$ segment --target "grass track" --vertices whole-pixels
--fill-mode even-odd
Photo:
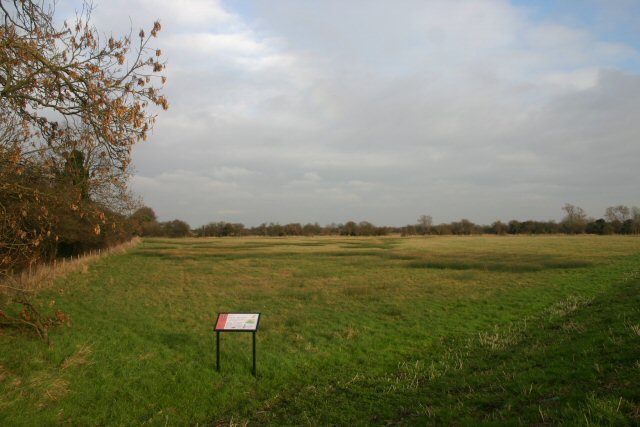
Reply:
[[[487,237],[432,238],[151,239],[125,254],[99,260],[87,273],[70,275],[42,295],[43,301],[55,298],[57,306],[71,315],[73,325],[53,331],[54,348],[49,349],[40,342],[6,330],[0,338],[0,425],[167,425],[235,423],[264,424],[465,424],[638,424],[640,414],[640,238],[595,236]],[[262,311],[263,318],[258,336],[258,379],[250,376],[251,356],[250,335],[223,334],[223,372],[215,373],[212,325],[217,311]]]

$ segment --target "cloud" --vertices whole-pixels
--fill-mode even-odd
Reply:
[[[596,86],[599,75],[599,70],[595,68],[588,68],[565,72],[553,72],[541,77],[541,81],[543,85],[555,86],[562,89],[573,91],[580,91],[590,89]]]
[[[241,24],[235,15],[226,11],[218,0],[183,0],[179,2],[172,0],[110,0],[106,2],[93,2],[92,20],[98,28],[111,31],[115,34],[121,34],[132,27],[137,35],[137,29],[141,27],[149,27],[157,19],[162,22],[164,34],[201,29],[217,30],[221,28],[232,29]],[[82,5],[79,1],[62,1],[60,6],[66,11],[81,9]]]
[[[182,27],[205,26],[211,28],[222,25],[237,24],[237,20],[235,16],[224,9],[219,0],[182,0],[179,2],[172,0],[140,0],[136,8],[139,14],[143,13],[148,16],[148,14],[164,17],[171,22],[178,26]],[[131,5],[130,1],[123,3]],[[130,9],[130,6],[124,10]]]
[[[252,55],[260,52],[265,48],[262,44],[252,38],[247,34],[214,34],[203,32],[199,33],[184,33],[172,35],[165,43],[173,50],[180,50],[182,54],[206,57],[212,55],[224,55],[235,56]]]
[[[134,28],[160,18],[164,28],[157,42],[168,57],[166,93],[172,108],[160,114],[150,141],[137,145],[133,156],[138,173],[132,185],[163,219],[183,218],[195,226],[221,219],[253,225],[266,221],[341,222],[350,219],[400,225],[413,221],[421,214],[432,214],[436,221],[450,221],[465,217],[482,223],[500,219],[559,219],[564,202],[580,205],[595,216],[611,204],[637,204],[633,184],[639,177],[633,161],[640,153],[634,141],[640,130],[634,115],[639,109],[638,43],[635,32],[605,37],[632,5],[620,0],[609,8],[595,0],[586,3],[588,11],[610,20],[597,26],[551,14],[537,13],[537,2],[514,4],[506,0],[352,1],[302,1],[254,2],[250,18],[232,2],[200,1],[182,2],[120,1],[100,3],[95,12],[101,26],[115,29],[131,25],[122,11],[130,11]]]

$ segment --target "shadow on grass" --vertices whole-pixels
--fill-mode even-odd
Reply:
[[[571,260],[559,260],[542,257],[534,257],[526,261],[510,259],[503,256],[500,262],[492,260],[473,262],[464,262],[444,260],[420,261],[414,261],[407,264],[411,268],[419,268],[445,270],[445,269],[456,270],[479,270],[499,272],[533,272],[551,269],[574,269],[588,267],[593,264],[587,261]]]
[[[343,243],[340,247],[344,249],[390,249],[396,246],[400,243],[397,239],[387,239],[383,241],[378,243],[362,242],[347,242]]]
[[[154,258],[167,260],[186,261],[224,260],[261,259],[301,259],[308,258],[309,255],[293,252],[271,253],[223,253],[200,253],[196,255],[188,253],[174,252],[159,252],[151,250],[147,251],[143,250],[138,250],[130,255],[137,257]]]
[[[254,249],[289,246],[298,247],[318,247],[330,245],[332,243],[324,242],[289,242],[285,241],[279,242],[239,242],[236,244],[231,245],[227,244],[223,244],[224,240],[218,241],[215,240],[208,243],[200,243],[192,244],[189,248],[205,248],[218,249],[235,250]]]
[[[252,251],[247,249],[269,248],[275,245],[270,243],[263,246],[248,245],[228,247],[210,247],[211,251],[207,252],[188,251],[192,248],[160,250],[154,247],[137,249],[132,255],[136,256],[169,260],[188,261],[260,259],[310,260],[317,262],[333,259],[358,258],[366,258],[393,261],[405,261],[408,268],[419,269],[452,270],[470,270],[521,273],[542,271],[552,269],[575,269],[589,267],[594,263],[584,260],[563,258],[542,254],[521,254],[513,255],[502,253],[483,254],[472,256],[464,253],[459,255],[451,254],[444,255],[430,254],[428,258],[421,254],[410,254],[394,252],[383,248],[397,243],[368,244],[360,242],[355,242],[347,249],[342,249],[313,252],[297,252],[293,250],[284,252]],[[325,246],[321,244],[309,242],[298,244],[283,244],[279,246]]]
[[[594,266],[594,262],[581,259],[578,254],[565,254],[560,256],[556,254],[535,252],[527,253],[492,252],[488,253],[475,251],[454,253],[430,252],[413,250],[406,252],[395,248],[402,243],[401,239],[386,238],[378,239],[343,238],[339,240],[323,241],[290,241],[286,240],[258,242],[254,241],[232,241],[224,239],[198,242],[185,242],[169,239],[145,240],[144,244],[133,252],[132,255],[170,260],[193,261],[212,259],[231,260],[254,259],[303,259],[317,261],[330,258],[340,259],[349,258],[365,258],[395,261],[407,261],[405,267],[413,269],[456,270],[462,271],[467,270],[520,273],[535,272],[547,270],[576,269]],[[297,247],[321,248],[317,251],[296,251]],[[170,246],[169,243],[180,246]]]
[[[397,425],[580,425],[586,421],[586,425],[637,425],[640,420],[640,390],[638,352],[640,341],[639,281],[612,285],[608,291],[596,297],[569,296],[554,304],[573,308],[562,312],[543,310],[536,317],[471,335],[451,336],[409,355],[395,367],[382,374],[350,374],[342,382],[333,378],[331,383],[315,382],[312,394],[304,384],[281,392],[278,398],[270,402],[268,411],[257,411],[249,424],[264,425],[290,424],[304,413],[306,423],[313,425],[348,425],[357,424]],[[386,315],[396,315],[391,309]]]
[[[160,333],[158,336],[158,341],[168,347],[172,349],[179,349],[187,347],[196,346],[197,342],[191,334],[183,333],[171,332],[166,333]]]
[[[557,425],[574,424],[575,420],[586,421],[586,425],[637,425],[640,421],[640,376],[637,350],[640,346],[640,337],[632,326],[640,324],[638,307],[640,303],[639,281],[612,285],[609,291],[562,314],[543,312],[537,320],[532,319],[519,329],[505,329],[492,331],[479,337],[503,338],[512,334],[516,337],[494,351],[487,346],[487,340],[479,340],[467,347],[471,356],[464,360],[464,368],[438,378],[434,381],[426,381],[418,389],[425,395],[440,395],[442,399],[432,399],[431,415],[415,413],[399,418],[394,424],[420,424],[437,419],[438,424],[467,419],[462,424],[472,424],[479,421],[496,423],[545,424]],[[457,413],[451,410],[459,402],[463,402],[465,409]],[[555,304],[560,306],[574,301],[577,297],[569,297]]]
[[[150,246],[155,247],[155,245],[161,245],[182,246],[189,246],[193,245],[193,242],[180,240],[181,239],[163,239],[153,238],[144,240],[144,246]]]
[[[388,259],[416,259],[415,257],[409,256],[396,255],[377,251],[334,251],[312,252],[308,253],[300,252],[240,252],[235,250],[226,252],[206,253],[201,252],[196,255],[185,251],[156,251],[154,247],[149,249],[140,249],[130,254],[133,256],[137,256],[149,258],[184,260],[200,260],[213,259],[228,260],[251,259],[311,259],[316,260],[330,258],[369,257],[374,257]],[[238,250],[247,249],[243,247]]]

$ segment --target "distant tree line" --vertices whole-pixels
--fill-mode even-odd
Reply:
[[[463,219],[449,223],[434,224],[431,215],[421,215],[416,223],[401,227],[393,226],[378,226],[366,221],[357,222],[353,221],[322,226],[317,223],[291,223],[282,225],[278,223],[264,223],[254,227],[248,227],[241,223],[220,222],[212,222],[192,230],[186,222],[179,220],[164,222],[158,222],[152,208],[142,207],[130,217],[135,235],[148,236],[181,237],[190,235],[200,237],[267,236],[275,237],[286,236],[319,236],[323,235],[354,236],[379,236],[398,234],[405,236],[420,235],[463,235],[486,234],[502,235],[531,234],[640,234],[640,208],[619,205],[607,208],[603,218],[596,219],[588,217],[585,211],[581,208],[567,203],[562,209],[566,214],[560,222],[528,220],[524,221],[512,220],[508,222],[496,221],[489,225],[478,225],[467,219]]]
[[[157,217],[152,208],[144,206],[135,211],[129,218],[128,225],[131,235],[139,236],[160,237],[186,237],[192,234],[190,225],[184,221],[177,219],[165,222],[158,222]]]
[[[88,214],[82,215],[69,214],[65,208],[50,204],[48,214],[56,216],[57,220],[52,229],[56,234],[57,240],[44,243],[41,248],[40,258],[46,260],[78,254],[130,240],[133,236],[150,237],[220,237],[265,236],[275,237],[294,236],[382,236],[394,234],[403,236],[426,235],[466,235],[489,234],[497,235],[536,234],[640,234],[640,208],[619,205],[607,208],[602,218],[596,219],[588,217],[584,210],[579,207],[567,204],[562,208],[566,215],[560,222],[528,220],[524,221],[512,220],[508,222],[496,221],[489,225],[476,224],[467,219],[434,225],[431,215],[421,215],[416,223],[403,226],[378,226],[366,221],[327,224],[323,226],[317,223],[264,223],[250,228],[241,223],[213,222],[194,229],[185,221],[178,219],[161,222],[152,208],[143,206],[128,215],[101,206],[97,214],[100,232],[96,234],[96,220]],[[85,204],[87,212],[94,203],[89,197],[78,202]],[[25,210],[24,219],[39,215],[38,211]]]
[[[607,208],[603,218],[596,219],[589,217],[582,208],[566,203],[562,210],[566,213],[561,222],[528,220],[524,221],[512,220],[508,222],[496,221],[489,225],[478,225],[466,219],[446,224],[432,225],[431,217],[424,215],[419,218],[418,224],[403,226],[400,232],[404,235],[456,235],[489,234],[501,235],[512,234],[593,234],[605,235],[612,234],[640,234],[640,208],[620,205]]]
[[[362,236],[367,236],[384,235],[392,233],[398,230],[391,227],[378,227],[368,222],[364,221],[357,223],[352,220],[344,224],[333,224],[322,226],[317,223],[309,223],[305,224],[297,223],[291,223],[283,225],[276,223],[264,223],[254,227],[246,227],[242,224],[234,223],[212,222],[193,231],[196,236],[203,237],[250,236],[306,236],[329,235]]]

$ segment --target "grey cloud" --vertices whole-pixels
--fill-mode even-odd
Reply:
[[[541,23],[507,1],[320,2],[284,0],[276,3],[255,2],[255,20],[247,21],[215,2],[193,2],[208,14],[208,20],[200,19],[195,10],[172,17],[170,1],[152,9],[150,2],[139,2],[141,12],[131,16],[135,28],[152,22],[158,12],[164,28],[157,42],[168,58],[166,93],[172,109],[160,113],[151,140],[136,145],[134,159],[138,174],[132,185],[163,219],[183,218],[195,226],[218,220],[237,221],[252,225],[262,222],[369,220],[377,224],[406,224],[427,212],[438,222],[464,218],[487,223],[497,219],[559,219],[564,202],[580,205],[595,217],[612,204],[640,205],[635,184],[640,177],[634,164],[640,152],[635,140],[640,131],[636,118],[640,105],[640,77],[636,71],[619,72],[623,63],[637,60],[637,49],[621,40],[604,40],[589,28],[548,20]],[[102,3],[96,10],[99,24],[118,30],[126,14],[135,12],[134,3]]]

